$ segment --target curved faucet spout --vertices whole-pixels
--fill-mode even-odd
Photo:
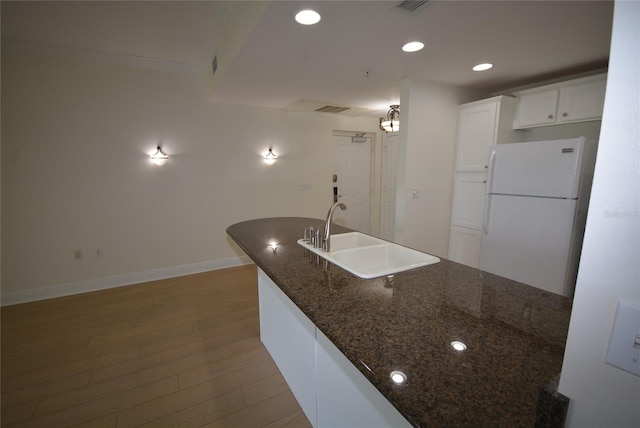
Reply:
[[[347,209],[346,205],[344,203],[336,202],[329,209],[325,223],[324,232],[323,242],[325,251],[330,252],[330,226],[332,221],[333,213],[338,206],[343,211]]]

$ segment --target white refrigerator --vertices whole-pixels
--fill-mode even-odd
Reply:
[[[594,146],[587,149],[584,137],[573,139],[494,145],[490,151],[489,166],[480,257],[480,269],[554,293],[566,296],[573,295],[585,224],[595,151]]]

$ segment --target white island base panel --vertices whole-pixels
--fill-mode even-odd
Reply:
[[[411,425],[387,400],[301,311],[262,270],[258,268],[258,279],[261,339],[274,360],[309,421],[315,427],[395,427],[410,427]]]

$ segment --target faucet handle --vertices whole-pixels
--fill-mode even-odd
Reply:
[[[317,248],[322,248],[323,246],[323,240],[321,232],[322,225],[320,225],[316,228],[315,233],[314,247]]]

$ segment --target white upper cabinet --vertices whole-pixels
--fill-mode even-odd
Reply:
[[[587,77],[516,92],[513,93],[519,100],[517,105],[513,127],[517,129],[522,129],[576,122],[588,121],[601,119],[604,101],[606,82],[606,73]]]
[[[579,85],[569,86],[560,90],[560,97],[558,111],[558,121],[562,123],[567,123],[579,121],[598,120],[602,118],[603,109],[606,86],[606,80],[604,77],[597,81],[585,83]]]
[[[514,142],[502,140],[511,140],[514,133],[511,128],[514,107],[517,100],[511,97],[500,96],[465,104],[459,107],[459,113],[456,156],[456,172],[477,172],[486,170],[488,155],[490,146],[499,142]]]
[[[517,108],[514,128],[527,128],[555,124],[557,119],[556,116],[559,93],[559,89],[554,89],[541,92],[536,92],[528,94],[521,94]]]

